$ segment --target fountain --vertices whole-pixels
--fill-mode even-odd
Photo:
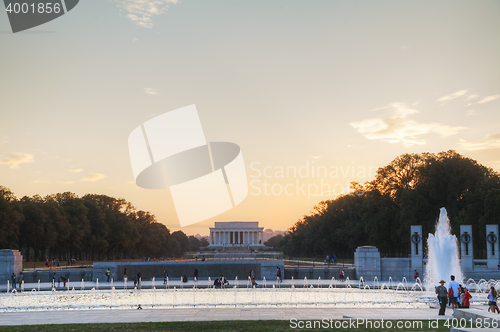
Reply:
[[[450,233],[450,225],[446,210],[445,208],[441,208],[438,222],[436,226],[436,230],[435,234],[429,234],[428,241],[428,262],[425,269],[425,285],[427,290],[433,290],[440,280],[442,279],[449,283],[451,275],[454,275],[456,280],[461,283],[464,279],[461,269],[461,264],[459,259],[457,241],[456,237]]]
[[[171,288],[157,288],[156,280],[145,284],[143,289],[138,285],[132,291],[117,283],[109,288],[103,284],[97,289],[94,282],[88,282],[78,290],[67,291],[66,287],[60,289],[50,288],[50,284],[42,285],[44,290],[36,291],[36,283],[25,285],[31,292],[12,291],[0,293],[0,312],[42,310],[53,309],[57,310],[124,309],[135,308],[139,305],[152,308],[227,307],[246,307],[250,306],[267,307],[281,306],[286,307],[304,307],[315,306],[351,308],[355,307],[374,308],[396,307],[401,308],[425,308],[436,302],[436,297],[423,294],[421,285],[416,282],[413,286],[400,282],[392,288],[383,282],[379,289],[376,282],[367,281],[363,278],[361,283],[347,281],[336,287],[336,282],[333,277],[331,282],[315,282],[299,279],[276,285],[272,282],[269,288],[244,287],[245,280],[224,289],[216,288],[209,282],[207,287],[191,284],[187,287],[180,280],[171,282]],[[483,279],[476,283],[471,278],[468,282],[472,289],[475,285],[472,302],[484,302],[484,295],[480,292],[487,291],[489,285],[500,285],[499,281]],[[321,287],[326,283],[331,284],[327,287]]]

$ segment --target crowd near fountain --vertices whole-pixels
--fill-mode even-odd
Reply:
[[[114,309],[188,307],[217,307],[240,306],[246,307],[287,306],[360,307],[397,308],[420,308],[435,307],[437,302],[433,287],[442,279],[449,281],[452,274],[459,280],[464,280],[460,265],[456,237],[450,233],[450,225],[446,210],[442,207],[436,227],[436,232],[428,236],[428,259],[423,282],[418,278],[409,282],[406,277],[397,280],[391,277],[384,281],[375,276],[372,280],[367,280],[362,276],[357,280],[337,280],[333,278],[302,279],[266,280],[266,277],[254,284],[250,278],[243,280],[233,279],[226,285],[217,286],[211,281],[215,278],[183,280],[169,280],[168,276],[163,283],[156,281],[154,277],[148,280],[141,280],[136,284],[126,280],[114,282],[84,281],[69,281],[66,286],[61,287],[55,283],[22,283],[17,289],[7,281],[6,291],[0,294],[0,311],[54,310],[77,309]],[[490,285],[500,289],[500,281],[482,279],[478,281],[470,279],[463,282],[473,296],[471,302],[484,302]]]

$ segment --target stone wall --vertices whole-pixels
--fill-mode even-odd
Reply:
[[[67,278],[71,282],[81,282],[82,278],[85,281],[92,281],[92,269],[85,269],[73,268],[71,269],[48,269],[29,271],[23,271],[23,278],[26,283],[37,283],[39,279],[41,283],[42,282],[52,282],[52,274],[56,272],[56,282],[59,277],[63,277]]]
[[[329,280],[335,277],[335,280],[339,280],[339,271],[342,270],[345,272],[345,278],[349,277],[350,280],[356,280],[355,269],[351,267],[345,267],[334,266],[330,267],[285,267],[284,279],[291,279],[292,277],[296,280],[299,279],[303,279],[306,277],[310,280],[317,280],[319,277],[323,280]]]
[[[376,276],[378,280],[387,280],[390,278],[395,281],[401,281],[404,277],[409,281],[413,281],[413,272],[411,264],[412,263],[410,258],[381,258],[377,248],[372,246],[365,246],[363,247],[357,247],[355,254],[355,261],[356,277],[358,280],[361,276],[366,281],[372,281]],[[423,271],[419,271],[417,270],[421,277],[423,276]]]
[[[357,279],[362,277],[366,280],[371,280],[375,278],[375,277],[380,278],[381,273],[381,269],[380,254],[377,248],[373,246],[364,246],[357,248],[354,254],[356,274]]]
[[[10,280],[13,272],[17,277],[22,270],[22,256],[18,250],[2,249],[0,252],[0,283],[6,283],[7,280]]]
[[[409,283],[410,282],[414,281],[413,272],[415,272],[411,270],[411,262],[410,258],[380,258],[381,270],[381,277],[383,278],[378,280],[388,280],[390,276],[394,281],[401,281],[405,277]],[[418,271],[422,280],[423,271]]]
[[[128,278],[130,281],[135,273],[140,272],[143,280],[148,280],[154,277],[157,279],[163,279],[163,271],[166,271],[170,279],[175,278],[180,278],[185,275],[189,278],[193,278],[195,269],[198,269],[198,278],[202,280],[210,277],[213,279],[222,275],[229,279],[233,279],[237,276],[239,280],[246,280],[253,269],[256,279],[261,279],[265,276],[267,280],[276,278],[276,268],[279,267],[284,271],[284,261],[268,261],[246,260],[244,261],[177,261],[143,262],[113,262],[105,263],[101,262],[93,264],[93,280],[106,280],[106,272],[109,267],[111,273],[111,277],[115,280],[123,280],[124,272],[126,268]]]

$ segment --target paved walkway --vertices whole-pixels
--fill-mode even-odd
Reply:
[[[0,314],[0,325],[70,324],[79,323],[116,323],[189,321],[256,320],[288,320],[293,319],[302,320],[345,319],[349,318],[358,319],[390,319],[394,320],[411,319],[441,319],[452,318],[450,309],[447,316],[437,316],[437,309],[408,309],[376,308],[372,309],[362,308],[279,308],[259,308],[192,308],[150,309],[82,310],[41,311],[19,312],[5,312]]]

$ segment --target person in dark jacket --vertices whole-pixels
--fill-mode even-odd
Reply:
[[[11,280],[12,285],[13,289],[17,288],[16,280],[16,276],[15,273],[12,273]]]

